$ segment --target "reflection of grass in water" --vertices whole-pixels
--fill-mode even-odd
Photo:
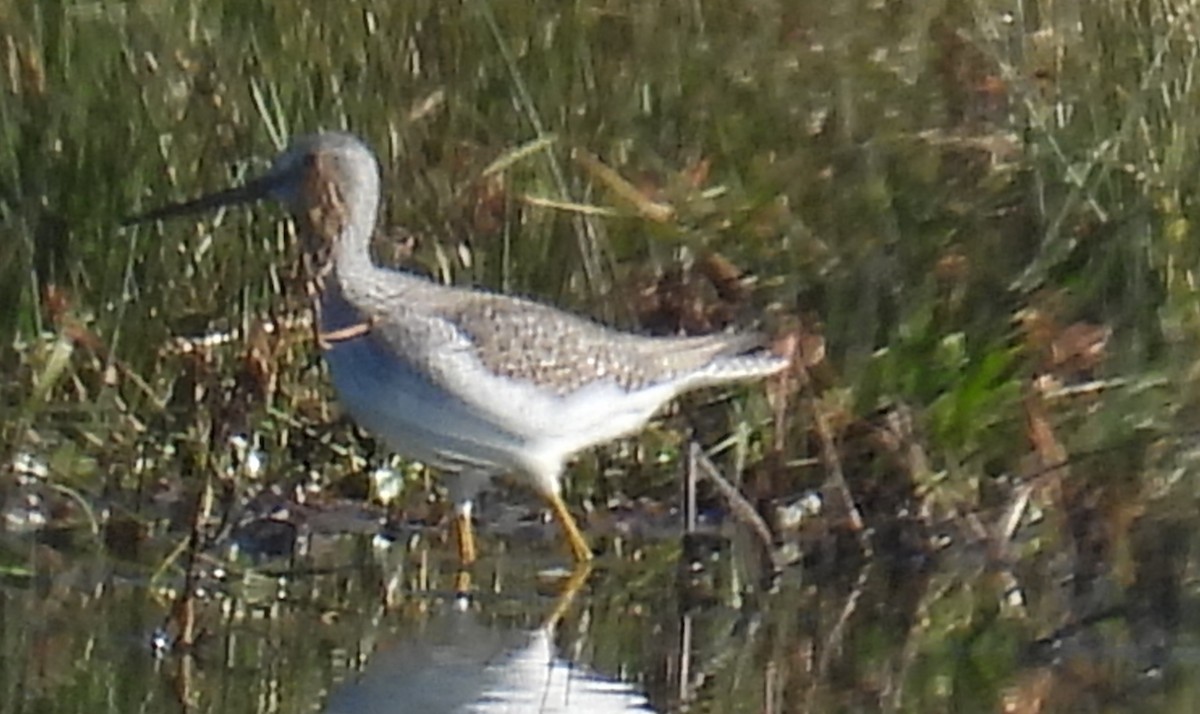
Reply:
[[[388,196],[384,224],[403,224],[415,240],[415,263],[438,278],[532,294],[627,325],[643,320],[665,330],[674,316],[712,327],[764,317],[768,327],[820,320],[830,358],[813,376],[821,398],[788,401],[785,452],[749,473],[747,488],[764,503],[820,483],[827,467],[805,416],[819,409],[835,436],[847,478],[871,526],[900,501],[933,518],[1006,505],[1032,446],[1043,463],[1120,443],[1135,444],[1102,461],[1117,473],[1076,486],[1099,520],[1124,525],[1129,516],[1111,503],[1144,500],[1143,443],[1195,409],[1189,357],[1196,329],[1193,220],[1197,99],[1189,84],[1196,39],[1186,16],[1169,19],[1162,7],[1115,0],[1005,22],[982,0],[941,12],[922,2],[874,7],[742,4],[370,3],[352,8],[329,4],[225,2],[133,8],[17,2],[5,13],[0,85],[0,357],[5,457],[31,452],[54,464],[53,477],[80,494],[204,474],[246,489],[226,446],[230,434],[253,430],[271,458],[266,480],[317,480],[354,492],[365,451],[333,412],[303,324],[270,333],[262,325],[304,315],[289,237],[276,212],[235,213],[157,229],[121,230],[118,219],[134,210],[225,184],[262,166],[284,135],[319,128],[351,127],[380,150]],[[585,459],[574,487],[597,502],[616,492],[667,499],[673,492],[681,437],[671,427],[605,453],[634,476],[605,478]],[[671,275],[686,310],[667,311],[659,273],[713,252],[757,278],[747,302],[726,304],[706,280]],[[690,414],[711,442],[730,432],[751,468],[769,448],[765,402],[753,388],[743,407]],[[1119,374],[1132,385],[1034,404],[1028,396],[1035,371],[1065,380]],[[1168,409],[1159,389],[1137,388],[1152,371],[1183,376]],[[1112,328],[1108,345],[1089,355],[1082,323]],[[902,412],[916,421],[897,448],[885,423]],[[178,348],[173,339],[228,333],[225,344]],[[873,409],[898,403],[908,408],[880,417]],[[1049,532],[1042,544],[1061,545],[1068,536]],[[1054,496],[1037,492],[1035,504],[1054,507]]]

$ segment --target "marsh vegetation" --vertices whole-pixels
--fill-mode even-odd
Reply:
[[[0,711],[320,711],[330,690],[452,607],[454,571],[437,473],[394,457],[341,415],[315,351],[291,227],[278,210],[231,211],[158,226],[122,227],[126,215],[234,183],[261,170],[292,134],[347,128],[377,149],[386,192],[377,258],[449,282],[520,293],[644,333],[697,333],[754,325],[796,360],[786,379],[686,398],[641,436],[579,459],[566,492],[600,551],[600,568],[562,616],[554,635],[573,661],[631,682],[661,711],[1193,711],[1197,697],[1196,425],[1200,247],[1191,221],[1200,204],[1200,92],[1194,84],[1200,21],[1192,2],[995,2],[542,2],[538,0],[128,3],[0,2],[0,446],[4,571],[0,600]],[[554,607],[535,574],[564,558],[533,503],[504,490],[480,514],[489,555],[479,564],[472,614],[489,628],[536,628]],[[691,443],[697,443],[772,529],[765,549],[714,488],[700,494],[711,538],[680,548],[676,510]],[[678,563],[700,553],[706,566],[685,578]]]

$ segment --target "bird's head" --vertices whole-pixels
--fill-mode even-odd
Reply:
[[[267,172],[238,186],[211,193],[188,201],[167,205],[127,219],[125,225],[138,224],[230,206],[272,199],[281,202],[301,224],[302,229],[320,244],[328,244],[343,234],[352,221],[361,221],[367,234],[373,226],[379,191],[379,170],[374,155],[361,140],[350,134],[338,132],[323,132],[297,138],[274,162]]]

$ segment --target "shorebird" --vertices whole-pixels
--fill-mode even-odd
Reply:
[[[317,339],[339,399],[352,418],[398,453],[443,471],[454,508],[459,559],[465,566],[477,557],[471,519],[473,499],[492,477],[511,472],[543,498],[562,529],[576,563],[589,562],[593,554],[560,494],[566,462],[581,451],[640,431],[657,410],[679,394],[703,387],[765,377],[785,369],[788,361],[763,349],[756,334],[726,333],[692,337],[649,337],[623,332],[531,300],[475,289],[447,286],[412,273],[375,265],[369,252],[381,195],[379,166],[373,153],[357,136],[326,131],[296,139],[265,174],[242,185],[145,213],[126,222],[137,223],[270,198],[282,202],[298,225],[313,298]]]

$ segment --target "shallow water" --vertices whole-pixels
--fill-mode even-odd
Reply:
[[[148,574],[129,562],[10,540],[7,549],[26,549],[34,572],[9,575],[0,597],[6,711],[323,711],[327,712],[726,711],[994,710],[995,704],[1063,711],[1095,706],[1184,712],[1197,694],[1197,623],[1185,582],[1170,579],[1195,566],[1166,553],[1165,562],[1140,566],[1130,585],[1098,579],[1091,592],[1042,574],[985,567],[983,552],[944,552],[925,561],[848,558],[846,563],[788,567],[767,591],[737,554],[747,544],[716,539],[721,555],[683,579],[675,566],[675,544],[645,543],[634,560],[601,558],[593,571],[570,588],[558,554],[524,543],[514,544],[539,556],[507,555],[502,541],[484,542],[493,552],[475,567],[469,597],[463,599],[449,553],[353,537],[331,537],[292,561],[265,565],[239,575],[202,567],[192,602],[196,644],[189,648],[169,644],[179,632],[177,589],[147,585]]]

